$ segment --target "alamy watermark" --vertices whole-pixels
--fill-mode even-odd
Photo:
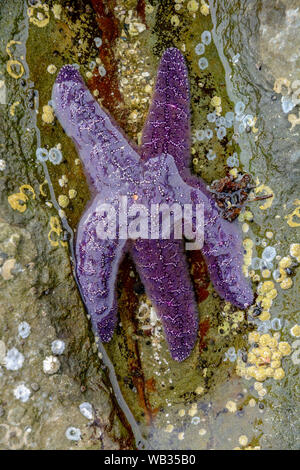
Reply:
[[[185,204],[173,203],[169,205],[165,203],[152,203],[147,206],[143,204],[135,203],[128,204],[128,200],[127,196],[120,196],[117,203],[112,204],[108,203],[104,203],[98,204],[96,211],[97,215],[100,219],[96,227],[96,232],[99,239],[106,240],[120,239],[125,240],[130,239],[169,240],[186,239],[185,246],[187,250],[197,250],[202,248],[204,237],[204,207],[202,203],[198,204]]]

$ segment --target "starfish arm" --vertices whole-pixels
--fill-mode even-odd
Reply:
[[[197,337],[198,325],[198,311],[194,293],[183,248],[182,240],[137,240],[131,250],[133,258],[142,281],[144,284],[148,295],[156,309],[164,328],[171,355],[174,360],[182,361],[189,356],[194,346]]]
[[[102,217],[97,211],[97,207],[101,202],[98,196],[91,206],[85,213],[80,222],[78,229],[76,243],[76,265],[77,277],[88,312],[90,314],[93,327],[96,333],[104,343],[111,339],[117,318],[117,304],[115,292],[115,286],[118,268],[126,248],[126,240],[112,239],[114,240],[104,240],[99,238],[99,223],[101,223]]]
[[[237,222],[229,222],[221,217],[213,199],[211,197],[204,195],[200,189],[196,189],[197,192],[193,194],[193,198],[194,202],[204,202],[204,240],[202,252],[206,261],[211,280],[216,290],[220,296],[234,305],[240,308],[245,309],[253,303],[253,294],[250,282],[245,277],[243,271],[243,255],[242,236],[240,228]]]
[[[184,59],[178,49],[174,48],[165,50],[159,66],[153,99],[143,131],[142,139],[141,152],[142,158],[146,160],[151,157],[157,156],[163,153],[167,153],[173,156],[179,171],[189,167],[190,153],[190,122],[189,93],[188,74]]]
[[[212,197],[202,191],[202,186],[198,187],[198,179],[191,177],[184,180],[180,176],[172,156],[168,155],[163,155],[159,157],[162,175],[161,179],[165,181],[168,189],[167,194],[172,197],[174,202],[178,202],[182,205],[187,204],[202,205],[204,213],[204,224],[199,223],[198,230],[205,230],[203,239],[200,232],[198,239],[204,241],[202,250],[206,260],[211,279],[217,292],[223,298],[229,301],[240,308],[246,308],[253,303],[253,294],[250,283],[245,277],[243,273],[243,252],[241,231],[237,222],[228,222],[222,218]],[[156,159],[152,159],[144,166],[152,166]]]
[[[65,131],[73,140],[78,150],[91,184],[99,191],[105,185],[112,185],[121,184],[118,180],[129,178],[136,181],[140,176],[140,170],[137,164],[140,160],[139,156],[123,135],[111,118],[92,96],[79,73],[74,67],[67,65],[60,70],[53,88],[52,100],[56,115]]]
[[[253,302],[253,294],[250,284],[242,273],[243,257],[242,236],[237,223],[230,223],[221,218],[205,182],[200,178],[191,175],[189,167],[190,155],[190,127],[189,88],[187,71],[183,56],[177,49],[171,48],[164,53],[159,67],[154,95],[148,118],[144,127],[142,139],[142,157],[146,159],[165,153],[171,154],[174,158],[178,170],[184,181],[189,185],[199,190],[198,197],[204,204],[204,213],[205,227],[203,253],[205,257],[212,281],[218,293],[224,298],[240,308],[245,308]]]

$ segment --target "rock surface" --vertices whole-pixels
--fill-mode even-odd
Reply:
[[[299,449],[298,427],[299,378],[299,309],[297,293],[299,271],[292,246],[299,242],[300,205],[299,200],[299,105],[295,81],[299,80],[299,9],[297,0],[267,2],[253,0],[223,1],[198,2],[198,11],[192,11],[197,2],[177,2],[176,10],[173,0],[141,1],[134,0],[48,1],[41,7],[33,7],[31,1],[1,2],[0,28],[2,40],[0,47],[0,341],[0,449],[103,449],[136,448],[137,421],[143,435],[154,448],[229,449],[234,448]],[[171,361],[159,321],[129,260],[125,260],[119,275],[120,320],[116,333],[106,349],[116,371],[116,378],[104,352],[100,355],[73,276],[71,256],[67,243],[90,196],[89,191],[76,151],[55,120],[49,100],[56,73],[66,63],[77,63],[90,88],[129,135],[138,142],[150,102],[158,62],[163,51],[173,45],[181,49],[187,60],[192,94],[193,170],[209,183],[226,175],[228,156],[237,151],[239,170],[251,173],[261,192],[270,191],[276,195],[266,209],[260,203],[248,205],[242,216],[248,270],[257,291],[266,281],[274,283],[273,299],[263,299],[266,311],[255,316],[250,308],[247,316],[219,299],[209,282],[203,259],[191,260],[200,315],[200,337],[190,358],[179,365]],[[243,365],[248,367],[252,349],[248,334],[256,331],[278,337],[292,353],[282,359],[281,381],[270,377],[260,381],[240,374]],[[201,130],[214,127],[207,118],[222,103],[222,113],[232,112],[240,100],[255,119],[255,125],[239,134],[237,128],[228,130],[226,139],[197,140]],[[37,162],[36,149],[40,147],[49,149],[61,144],[62,160],[59,164]],[[213,40],[204,48],[208,66],[202,71],[195,49],[204,31],[211,31]],[[262,267],[263,249],[268,246],[276,249],[276,255],[268,269]],[[121,399],[120,389],[134,416],[134,421]],[[279,267],[283,273],[285,282],[278,282]]]

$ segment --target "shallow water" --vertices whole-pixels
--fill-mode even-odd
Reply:
[[[0,440],[2,448],[123,448],[146,447],[158,449],[230,449],[234,448],[299,449],[297,406],[299,395],[299,333],[295,327],[298,321],[299,274],[297,259],[291,245],[299,242],[299,141],[298,104],[300,8],[297,1],[267,2],[254,1],[210,2],[209,15],[205,9],[192,13],[187,1],[117,2],[75,2],[59,1],[47,2],[48,7],[31,7],[19,0],[15,0],[8,5],[1,4],[1,75],[6,91],[1,108],[1,159],[6,167],[1,172],[1,231],[0,248],[2,263],[0,327],[0,383]],[[118,284],[120,323],[112,340],[98,358],[96,345],[72,276],[72,249],[73,231],[90,197],[90,192],[76,150],[48,109],[53,82],[60,67],[66,63],[77,63],[89,86],[128,135],[138,143],[149,105],[159,59],[164,49],[172,44],[185,54],[190,76],[193,141],[191,160],[192,169],[209,183],[224,176],[229,169],[226,160],[236,152],[239,158],[238,169],[253,176],[259,195],[272,192],[274,199],[246,204],[240,218],[246,247],[245,268],[263,305],[263,315],[253,316],[253,307],[245,315],[218,297],[209,281],[202,257],[189,260],[199,305],[201,335],[191,356],[180,365],[170,358],[161,325],[146,296],[130,259],[126,258],[120,270]],[[245,372],[253,346],[248,333],[271,334],[279,342],[288,342],[290,350],[277,367],[284,370],[282,378],[251,376]],[[221,141],[216,137],[215,124],[207,122],[207,115],[215,111],[213,97],[220,97],[222,116],[237,109],[237,103],[243,102],[251,125],[243,129],[239,117]],[[51,344],[58,337],[66,343],[58,371],[47,374],[42,362],[51,354]],[[61,164],[41,163],[36,160],[36,147],[51,148],[59,144],[63,157]],[[8,370],[4,358],[14,346],[25,356],[24,365],[15,371]],[[276,255],[270,264],[253,263],[253,257],[261,260],[266,246],[275,247]],[[196,54],[203,31],[212,31],[212,40],[202,56]],[[80,414],[79,404],[90,402],[94,408],[92,421]],[[15,389],[21,384],[27,386],[31,396],[25,402],[16,397]],[[22,320],[28,322],[32,330],[28,338],[20,338],[17,329]],[[207,128],[214,129],[213,139],[198,140],[196,133]],[[24,211],[9,196],[22,192],[26,194]],[[80,440],[71,440],[65,435],[69,426],[80,430]],[[282,97],[294,108],[286,114],[283,109]],[[207,58],[208,67],[201,71],[199,57]],[[262,282],[273,281],[273,287],[262,292]],[[283,271],[279,283],[274,279],[279,268]],[[7,68],[8,60],[18,60],[11,70]],[[11,259],[12,269],[4,263]],[[72,199],[69,190],[77,191]]]

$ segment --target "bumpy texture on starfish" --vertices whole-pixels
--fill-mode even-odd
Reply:
[[[188,76],[183,56],[176,48],[170,48],[164,53],[159,67],[155,90],[147,121],[144,128],[141,149],[137,148],[126,139],[111,118],[93,98],[76,69],[67,65],[61,69],[53,89],[53,101],[56,114],[66,132],[75,142],[88,177],[97,194],[85,212],[78,226],[76,245],[76,269],[83,296],[95,330],[103,342],[111,340],[117,318],[117,307],[115,288],[118,267],[126,250],[130,251],[146,290],[162,321],[172,358],[179,361],[186,359],[193,348],[197,336],[198,324],[197,306],[185,256],[183,242],[179,240],[150,239],[124,240],[101,240],[97,235],[97,228],[103,217],[97,210],[101,202],[116,205],[120,195],[128,197],[128,205],[156,203],[203,203],[205,226],[203,253],[215,288],[221,296],[240,308],[245,308],[253,302],[252,289],[242,273],[243,256],[242,239],[237,223],[230,223],[221,218],[217,207],[204,182],[199,178],[192,176],[189,169],[190,149],[190,120]]]

